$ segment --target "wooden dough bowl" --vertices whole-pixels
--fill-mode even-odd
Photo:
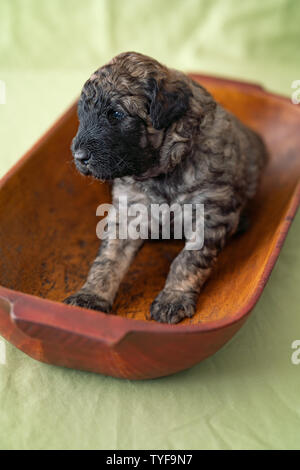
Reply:
[[[78,123],[75,103],[1,181],[0,192],[0,334],[28,355],[42,362],[131,379],[142,379],[163,376],[188,368],[216,352],[233,336],[244,323],[261,294],[277,258],[299,203],[300,149],[300,107],[291,103],[289,99],[271,94],[255,85],[199,75],[192,76],[207,87],[219,102],[264,136],[271,155],[271,161],[264,176],[259,193],[249,206],[253,224],[244,235],[233,238],[221,254],[213,274],[205,286],[199,299],[196,315],[176,325],[159,324],[148,319],[149,306],[164,284],[170,263],[181,248],[181,242],[147,242],[141,250],[121,285],[112,315],[65,305],[61,301],[81,286],[98,249],[99,241],[96,236],[96,209],[99,204],[111,200],[108,186],[82,176],[75,170],[70,150],[70,143],[77,130]]]

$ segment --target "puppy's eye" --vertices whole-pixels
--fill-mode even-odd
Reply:
[[[123,113],[120,111],[111,110],[109,114],[109,118],[112,120],[118,121],[122,120],[125,116],[125,113]]]

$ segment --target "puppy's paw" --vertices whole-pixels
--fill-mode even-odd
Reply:
[[[112,306],[107,300],[103,299],[95,294],[82,290],[68,297],[64,301],[64,303],[85,308],[99,311],[107,313],[111,311]]]
[[[192,317],[195,312],[197,298],[196,294],[188,292],[184,292],[172,290],[162,290],[156,298],[151,305],[150,310],[151,318],[159,322],[168,323],[172,324],[177,323],[183,319],[187,317]]]

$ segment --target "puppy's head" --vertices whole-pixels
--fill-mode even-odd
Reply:
[[[153,59],[137,53],[130,52],[118,55],[108,64],[97,70],[84,85],[78,105],[79,129],[72,143],[72,150],[77,168],[82,174],[91,175],[102,180],[110,180],[118,177],[127,176],[145,177],[162,173],[168,166],[166,162],[162,163],[161,149],[164,141],[164,134],[174,122],[178,122],[188,110],[191,92],[182,74],[168,69]]]

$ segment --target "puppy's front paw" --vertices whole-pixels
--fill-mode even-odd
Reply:
[[[152,304],[150,310],[151,318],[159,322],[170,323],[177,323],[186,317],[191,317],[194,315],[195,311],[197,297],[195,293],[167,290],[162,290],[156,298]]]
[[[112,306],[107,300],[103,299],[95,294],[82,290],[68,297],[64,301],[64,303],[89,309],[91,309],[107,313],[111,311]]]

